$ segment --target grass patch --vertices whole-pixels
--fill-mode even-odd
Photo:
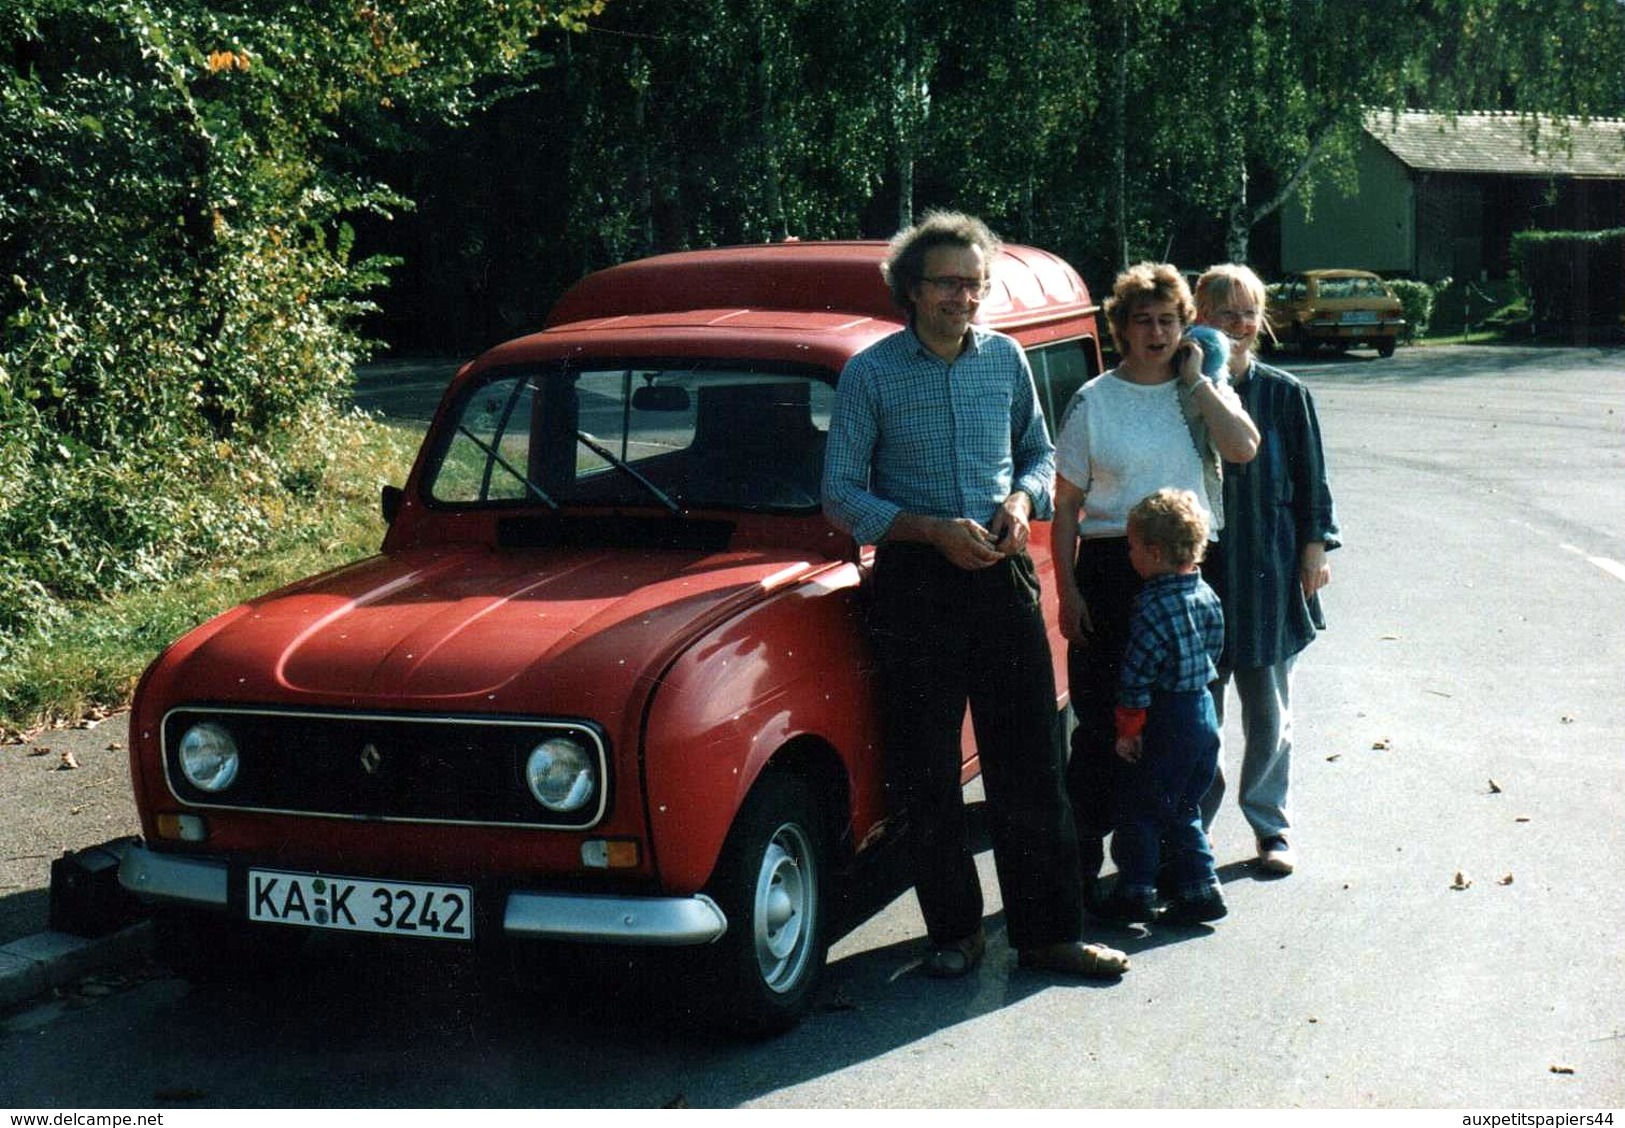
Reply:
[[[308,504],[286,515],[265,551],[240,559],[216,562],[160,588],[125,592],[100,600],[69,605],[69,616],[28,636],[0,670],[0,730],[28,731],[126,704],[144,668],[175,638],[235,604],[299,579],[376,553],[385,529],[378,505],[381,485],[403,483],[422,435],[422,430],[357,418],[349,434],[353,441],[337,452]]]

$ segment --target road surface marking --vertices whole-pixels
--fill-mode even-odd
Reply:
[[[1564,543],[1561,547],[1582,557],[1593,565],[1617,579],[1625,582],[1625,565],[1617,561],[1604,557],[1590,555],[1581,549]]]

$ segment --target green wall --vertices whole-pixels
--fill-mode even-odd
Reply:
[[[1301,200],[1295,197],[1282,208],[1281,235],[1281,268],[1285,272],[1319,268],[1362,268],[1386,274],[1412,275],[1416,269],[1415,192],[1408,170],[1390,152],[1365,135],[1357,159],[1358,185],[1350,196],[1334,185],[1321,184],[1314,194],[1312,219],[1306,215]]]

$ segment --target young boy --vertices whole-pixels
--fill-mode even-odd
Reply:
[[[1114,891],[1099,907],[1098,914],[1118,921],[1192,924],[1217,920],[1227,914],[1198,806],[1215,776],[1221,739],[1209,686],[1214,679],[1225,636],[1220,602],[1198,572],[1208,541],[1208,523],[1197,497],[1188,490],[1163,489],[1136,504],[1127,517],[1130,563],[1146,582],[1136,601],[1120,682],[1116,751],[1125,764],[1112,852],[1120,874]],[[1167,845],[1177,890],[1171,905],[1158,916],[1155,909],[1156,874],[1161,847]]]

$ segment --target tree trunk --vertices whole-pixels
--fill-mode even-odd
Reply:
[[[1115,222],[1119,246],[1120,267],[1126,269],[1129,263],[1126,195],[1127,191],[1126,162],[1126,113],[1128,76],[1129,16],[1127,5],[1121,5],[1119,15],[1120,27],[1117,75],[1113,97],[1113,169]]]

